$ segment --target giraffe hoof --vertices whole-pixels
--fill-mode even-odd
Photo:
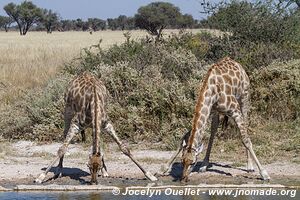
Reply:
[[[201,168],[200,166],[199,172],[206,172],[207,170],[207,166],[202,166]]]
[[[63,169],[59,168],[56,170],[55,177],[57,178],[61,178],[62,176],[62,170]]]
[[[154,176],[168,176],[170,172],[168,171],[170,170],[167,170],[163,171],[159,171],[154,174]]]
[[[146,172],[145,175],[149,180],[153,181],[157,181],[158,179],[153,175],[149,172]]]
[[[260,175],[261,175],[263,180],[267,181],[270,180],[270,177],[265,169],[263,169],[262,171],[261,169]]]
[[[47,176],[43,173],[41,174],[40,175],[40,176],[33,181],[36,183],[37,183],[41,184],[45,178]]]
[[[104,173],[100,173],[99,176],[105,177],[109,177],[109,174],[106,172],[102,172]]]

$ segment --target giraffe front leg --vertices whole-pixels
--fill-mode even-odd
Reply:
[[[250,172],[254,172],[255,171],[253,165],[251,156],[250,152],[246,147],[247,157],[247,171]]]
[[[205,157],[202,163],[200,169],[199,167],[199,172],[205,172],[207,169],[209,165],[209,160],[212,147],[214,138],[218,128],[219,122],[219,114],[215,113],[214,113],[212,118],[211,129],[211,134]]]
[[[267,172],[262,166],[257,158],[253,149],[251,141],[247,133],[247,130],[245,126],[244,125],[242,114],[239,110],[237,110],[233,112],[232,116],[236,123],[240,131],[241,136],[243,145],[244,145],[251,156],[254,160],[259,170],[261,176],[263,180],[270,180],[270,177]]]
[[[63,157],[67,150],[67,148],[71,140],[79,131],[79,130],[78,126],[75,123],[71,124],[71,125],[64,143],[59,149],[57,153],[57,155],[53,160],[48,166],[45,172],[41,173],[39,177],[35,179],[34,183],[35,182],[38,183],[42,183],[46,177],[47,174],[56,162],[60,159],[60,162],[58,168],[58,174],[54,175],[59,177],[62,171],[62,161]]]
[[[122,152],[132,160],[140,169],[149,180],[153,181],[157,181],[158,179],[153,175],[149,172],[145,170],[133,156],[127,146],[121,142],[121,141],[118,137],[111,123],[107,122],[104,122],[103,124],[103,128],[114,140],[118,145]]]
[[[181,152],[183,147],[182,148],[182,143],[177,150],[168,162],[166,166],[168,167],[163,166],[163,167],[159,173],[158,171],[155,175],[167,176],[171,171],[172,169],[172,165],[180,152]]]
[[[106,177],[110,176],[109,175],[107,171],[107,168],[104,161],[104,152],[102,148],[103,147],[99,147],[101,148],[100,153],[101,151],[101,155],[102,161],[101,159],[102,164],[101,171],[101,176]]]
[[[176,151],[166,165],[166,167],[164,166],[163,165],[161,171],[156,173],[158,175],[166,176],[171,172],[172,168],[172,166],[179,153],[181,152],[184,146],[186,146],[188,138],[189,138],[190,132],[190,131],[187,132],[182,136],[179,146]]]

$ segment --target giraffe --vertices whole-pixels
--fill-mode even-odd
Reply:
[[[104,155],[102,149],[99,144],[100,142],[100,130],[101,130],[109,134],[118,145],[122,152],[132,160],[137,165],[147,178],[155,182],[157,178],[143,168],[133,156],[127,146],[121,142],[116,133],[113,126],[109,120],[106,111],[108,93],[103,83],[88,72],[84,72],[72,81],[66,91],[65,96],[65,104],[66,102],[64,117],[65,126],[64,131],[64,144],[59,149],[56,156],[43,173],[41,173],[39,177],[35,179],[35,182],[42,183],[51,167],[59,160],[58,169],[55,176],[62,177],[63,160],[69,144],[74,136],[80,132],[81,132],[83,141],[85,138],[84,128],[92,127],[92,153],[89,157],[88,167],[91,174],[91,184],[97,184],[97,175],[101,168],[103,176],[108,176],[108,175],[104,161]]]
[[[233,118],[239,130],[242,141],[247,153],[247,170],[250,172],[254,171],[252,160],[254,160],[259,170],[261,176],[263,180],[269,180],[270,178],[267,172],[262,166],[257,158],[253,149],[251,141],[247,133],[247,116],[250,104],[249,94],[250,82],[248,77],[245,71],[240,64],[228,57],[227,57],[211,66],[208,71],[199,88],[198,97],[192,122],[192,129],[185,138],[189,138],[182,144],[182,158],[183,170],[181,180],[188,181],[188,177],[192,169],[191,165],[195,166],[197,162],[197,155],[202,151],[203,147],[202,139],[205,126],[210,115],[212,114],[211,133],[205,157],[199,170],[201,172],[206,171],[209,163],[209,158],[215,134],[217,130],[220,119],[220,115]]]

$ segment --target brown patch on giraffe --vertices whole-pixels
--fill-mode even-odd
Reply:
[[[238,85],[238,80],[235,76],[232,80],[233,80],[233,85],[236,86]]]
[[[232,90],[231,86],[227,85],[225,87],[225,93],[228,94],[232,94]]]
[[[201,111],[201,115],[200,119],[201,123],[205,123],[206,118]]]
[[[225,74],[224,76],[223,74],[223,78],[225,82],[226,83],[230,85],[232,85],[232,80],[230,76]]]
[[[208,114],[208,108],[207,107],[203,107],[201,113],[202,114],[205,116]],[[202,116],[201,117],[202,119]]]
[[[223,66],[221,67],[220,68],[220,69],[222,73],[223,74],[227,73],[228,69],[227,69]]]
[[[207,90],[205,94],[205,98],[207,98],[211,96],[212,91],[211,90]]]
[[[219,68],[217,66],[215,69],[215,74],[217,75],[221,75],[221,72]]]
[[[231,95],[230,98],[232,103],[233,102],[237,102],[235,96]]]
[[[227,96],[226,100],[227,104],[229,102],[231,102],[231,96]]]
[[[222,91],[226,90],[225,89],[225,85],[224,84],[220,84],[219,86],[219,90]]]
[[[214,77],[210,77],[209,80],[209,84],[212,85],[216,84],[216,81]]]
[[[224,82],[223,78],[221,76],[217,76],[217,83],[219,84],[223,84]]]
[[[229,75],[233,77],[234,75],[235,77],[235,74],[233,70],[230,70],[229,73]]]
[[[237,109],[237,104],[233,102],[232,101],[229,107],[229,108],[234,110]]]
[[[231,101],[230,100],[229,101],[227,96],[226,107],[229,108],[230,107]],[[229,98],[229,99],[230,99],[230,98]]]
[[[222,103],[220,104],[225,103],[226,99],[225,98],[224,92],[223,94],[222,92],[219,98],[219,103]]]

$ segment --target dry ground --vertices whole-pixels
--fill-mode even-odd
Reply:
[[[33,184],[33,180],[44,170],[53,158],[60,145],[59,143],[47,144],[39,145],[35,143],[27,141],[21,141],[14,143],[2,142],[0,156],[1,160],[0,165],[2,172],[0,175],[0,186],[10,187],[19,184]],[[105,149],[106,157],[106,163],[110,177],[106,178],[99,177],[100,184],[107,185],[123,186],[136,185],[146,185],[150,183],[144,177],[142,173],[130,160],[120,152],[115,144],[108,144]],[[234,160],[229,161],[219,160],[212,160],[212,166],[207,173],[195,173],[191,176],[189,184],[233,184],[256,183],[263,183],[257,171],[253,173],[247,173],[244,166],[238,167],[234,166]],[[44,184],[70,184],[74,185],[87,184],[90,179],[89,171],[86,165],[89,149],[86,145],[76,144],[71,144],[64,162],[64,177],[53,180],[52,178],[57,167],[52,168],[47,177],[48,181]],[[281,162],[279,161],[274,163],[264,165],[272,178],[270,184],[278,184],[300,186],[300,167],[297,163]],[[153,173],[158,172],[161,168],[168,160],[174,152],[170,151],[148,150],[144,149],[136,150],[138,146],[133,146],[133,153],[145,168]],[[182,184],[178,180],[181,170],[181,165],[175,162],[171,175],[159,178],[158,184],[171,184],[175,185]]]

